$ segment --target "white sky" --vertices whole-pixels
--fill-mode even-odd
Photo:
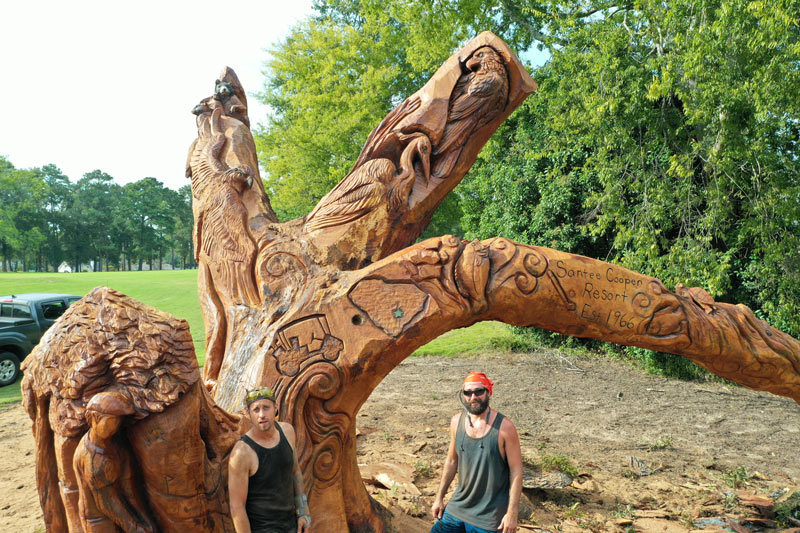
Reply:
[[[263,88],[262,64],[268,59],[267,50],[282,38],[293,24],[311,14],[311,0],[240,0],[233,2],[198,0],[139,0],[132,2],[81,0],[11,0],[0,5],[0,100],[5,104],[0,116],[0,155],[6,156],[17,169],[55,164],[74,182],[91,170],[100,169],[122,184],[152,176],[174,190],[189,182],[183,177],[186,153],[197,132],[191,110],[200,99],[212,94],[215,78],[226,64],[235,70],[248,94],[249,113],[252,125],[265,121],[267,110],[249,95]]]
[[[185,155],[196,134],[195,120],[190,111],[198,101],[212,93],[215,79],[225,65],[234,69],[247,92],[251,125],[265,122],[268,110],[250,94],[261,90],[264,78],[261,72],[269,50],[284,37],[291,26],[311,14],[311,0],[240,0],[233,2],[201,0],[139,0],[132,2],[85,0],[11,0],[0,3],[0,100],[5,104],[0,116],[0,155],[6,156],[17,169],[55,164],[74,182],[93,169],[103,170],[121,184],[152,176],[175,190],[188,183],[184,176]],[[542,64],[548,54],[532,52],[533,63]]]

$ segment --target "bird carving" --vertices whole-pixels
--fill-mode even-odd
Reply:
[[[445,178],[450,174],[470,136],[492,120],[505,108],[508,97],[508,75],[502,59],[494,49],[488,46],[479,47],[465,63],[467,71],[459,79],[450,98],[446,123],[443,137],[433,153],[432,177]]]
[[[198,231],[198,254],[200,259],[205,258],[210,263],[213,281],[218,290],[229,292],[229,297],[233,304],[256,305],[259,299],[251,269],[256,253],[256,246],[247,229],[247,211],[241,200],[242,193],[253,186],[252,170],[244,166],[228,169],[211,182],[207,190],[207,204],[201,212],[196,224]]]
[[[414,167],[415,157],[419,160],[426,183],[430,176],[431,143],[427,136],[421,133],[415,133],[407,135],[400,134],[398,140],[408,142],[400,157],[399,168],[392,160],[385,158],[372,159],[357,167],[341,181],[323,198],[306,218],[305,227],[308,232],[327,227],[346,224],[365,215],[386,201],[391,211],[398,211],[407,205],[416,177],[416,172]]]
[[[187,176],[191,178],[194,220],[193,233],[194,250],[199,270],[198,285],[206,330],[206,362],[204,368],[204,376],[207,386],[213,386],[217,377],[232,334],[226,313],[231,307],[240,305],[257,306],[260,302],[253,268],[257,247],[249,229],[249,213],[242,199],[243,194],[253,188],[255,172],[245,165],[230,168],[224,161],[222,156],[227,140],[222,128],[222,118],[231,99],[209,97],[192,111],[197,115],[199,135],[190,148],[187,165]],[[208,128],[202,127],[208,121]]]

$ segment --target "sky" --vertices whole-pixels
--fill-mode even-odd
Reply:
[[[263,89],[263,65],[269,58],[268,50],[282,40],[293,25],[311,14],[311,0],[240,0],[228,3],[203,0],[138,0],[134,2],[83,0],[20,0],[4,2],[0,11],[0,98],[6,104],[0,116],[0,152],[18,169],[54,164],[75,183],[86,173],[98,169],[112,176],[120,185],[152,176],[174,190],[188,183],[184,170],[187,150],[197,133],[192,108],[203,98],[212,94],[215,79],[225,65],[234,69],[248,94],[249,113],[252,126],[266,122],[268,110],[251,95]],[[533,51],[532,63],[542,64],[548,55]]]
[[[203,98],[213,93],[214,82],[224,65],[234,69],[248,94],[249,113],[252,125],[266,121],[268,109],[249,95],[262,89],[264,77],[261,73],[270,49],[285,36],[291,26],[311,14],[311,0],[213,2],[205,0],[139,0],[132,2],[81,0],[28,0],[4,2],[0,11],[0,96],[6,107],[0,115],[0,152],[18,169],[54,164],[74,182],[93,169],[103,170],[121,184],[152,176],[174,190],[189,182],[183,175],[187,151],[197,132],[191,109]]]

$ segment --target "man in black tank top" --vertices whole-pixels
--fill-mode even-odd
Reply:
[[[229,462],[229,478],[228,482],[231,513],[236,533],[307,533],[311,521],[302,475],[298,465],[295,450],[295,432],[290,424],[276,421],[277,409],[273,391],[265,386],[247,392],[247,412],[253,427],[234,445]]]
[[[469,372],[459,392],[460,400],[466,411],[453,416],[451,420],[451,439],[440,485],[432,509],[432,513],[436,521],[430,533],[484,533],[493,532],[512,533],[516,531],[522,485],[522,463],[519,436],[512,422],[500,413],[489,408],[489,400],[492,394],[493,384],[483,373]],[[445,508],[444,498],[457,472],[459,477],[458,486]]]

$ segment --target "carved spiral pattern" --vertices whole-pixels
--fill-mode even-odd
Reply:
[[[534,251],[530,251],[524,256],[522,261],[524,272],[517,272],[514,276],[515,284],[522,294],[527,296],[535,291],[538,285],[538,278],[542,276],[547,270],[547,260]]]
[[[286,398],[282,400],[290,405],[289,409],[294,413],[295,428],[298,434],[298,460],[306,474],[307,492],[313,487],[322,488],[333,483],[339,478],[341,467],[344,436],[351,426],[352,422],[350,416],[341,412],[329,412],[324,403],[342,391],[342,375],[338,366],[328,361],[319,361],[293,379],[287,390]]]
[[[531,277],[521,272],[514,275],[514,280],[516,285],[520,292],[526,296],[534,292],[538,285],[538,281],[536,277]]]
[[[632,307],[635,313],[639,316],[643,318],[647,318],[652,314],[650,308],[652,302],[652,298],[647,294],[643,292],[638,292],[633,296],[632,301]]]
[[[341,385],[341,379],[338,371],[335,370],[335,366],[331,365],[325,365],[324,369],[330,371],[324,371],[313,376],[309,381],[307,386],[310,394],[315,397],[325,400],[332,398],[338,391]]]
[[[342,443],[338,435],[332,435],[323,439],[323,441],[317,444],[313,460],[313,471],[316,478],[323,486],[336,479],[341,468],[340,457],[340,452]]]
[[[536,277],[542,276],[547,270],[547,260],[539,254],[531,251],[530,253],[526,254],[523,261],[525,268],[530,274]]]
[[[295,272],[300,273],[304,278],[307,272],[306,268],[302,260],[291,254],[284,252],[275,252],[265,258],[263,262],[262,273],[265,277],[281,278],[290,272]]]

